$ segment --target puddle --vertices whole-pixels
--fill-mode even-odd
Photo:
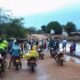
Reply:
[[[45,75],[38,77],[38,80],[47,80],[48,77],[49,79],[49,76],[48,75]]]
[[[47,73],[46,75],[45,68],[44,70],[41,64],[40,63],[37,67],[37,80],[46,80],[50,77]]]
[[[80,59],[79,59],[72,57],[66,55],[67,56],[64,56],[65,61],[70,61],[71,59],[72,58],[72,59],[75,63],[80,64]]]
[[[80,51],[78,51],[77,50],[76,55],[80,56]]]
[[[80,64],[80,59],[75,58],[75,63]]]
[[[64,57],[65,61],[70,61],[70,56],[65,55]]]

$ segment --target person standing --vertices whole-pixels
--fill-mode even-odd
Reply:
[[[64,52],[66,52],[66,49],[67,41],[65,37],[62,42],[63,53]]]
[[[49,42],[47,38],[46,40],[46,49],[47,53],[49,49]]]
[[[75,57],[76,46],[76,42],[74,40],[72,45],[73,49],[73,54]]]

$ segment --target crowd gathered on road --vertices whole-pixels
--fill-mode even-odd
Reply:
[[[14,59],[18,58],[20,62],[20,69],[22,67],[21,58],[23,58],[23,54],[24,55],[28,54],[33,53],[32,55],[36,53],[37,53],[37,57],[39,57],[42,52],[43,54],[43,50],[44,52],[48,52],[49,50],[50,54],[52,50],[53,54],[55,51],[56,54],[55,56],[56,58],[59,53],[65,53],[66,51],[66,46],[68,42],[66,38],[65,38],[61,41],[58,40],[60,39],[51,38],[50,40],[48,39],[36,40],[34,39],[26,40],[23,42],[21,43],[17,41],[19,40],[15,39],[8,41],[5,39],[2,40],[1,38],[0,43],[0,64],[2,59],[2,67],[3,69],[2,70],[4,71],[4,62],[6,66],[6,59],[7,55],[10,55],[10,59],[8,67],[9,70],[11,66],[11,62],[12,63]],[[70,48],[70,53],[73,55],[75,55],[76,47],[76,43],[77,42],[73,41],[69,48]],[[30,62],[28,58],[27,57],[27,61],[28,67],[30,65],[29,62]],[[63,51],[60,50],[60,44],[62,44],[62,47]],[[15,62],[14,63],[15,65]]]

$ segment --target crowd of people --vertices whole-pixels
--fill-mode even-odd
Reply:
[[[48,39],[37,40],[33,39],[25,41],[22,43],[20,43],[15,39],[8,42],[6,39],[2,40],[0,40],[0,53],[2,54],[2,58],[3,56],[5,60],[7,54],[8,52],[11,56],[11,58],[9,64],[9,69],[11,65],[11,63],[12,61],[15,56],[19,56],[19,57],[26,52],[27,52],[31,51],[34,45],[36,45],[36,49],[38,49],[39,46],[43,51],[47,52],[48,50],[49,52],[50,47],[51,47],[55,48],[53,49],[59,51],[60,47],[61,40],[60,42],[59,39],[57,39],[51,38],[50,40]],[[70,53],[74,55],[76,50],[76,44],[74,40],[70,47]],[[67,39],[66,41],[65,37],[62,41],[62,43],[63,53],[65,51],[66,52]]]

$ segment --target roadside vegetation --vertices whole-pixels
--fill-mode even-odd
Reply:
[[[20,38],[26,38],[28,34],[39,33],[37,34],[42,33],[50,33],[50,31],[52,28],[55,32],[55,34],[62,34],[62,30],[64,29],[68,34],[69,36],[71,32],[73,32],[80,31],[80,30],[77,30],[76,25],[72,22],[67,22],[67,24],[63,25],[62,25],[57,21],[52,21],[50,22],[46,25],[43,24],[41,27],[41,29],[39,30],[36,29],[36,25],[34,28],[33,26],[28,28],[27,26],[24,26],[24,18],[17,18],[12,16],[14,15],[11,15],[7,14],[11,12],[6,10],[5,10],[1,8],[0,9],[0,37],[3,38],[4,37],[9,38],[13,37]]]

